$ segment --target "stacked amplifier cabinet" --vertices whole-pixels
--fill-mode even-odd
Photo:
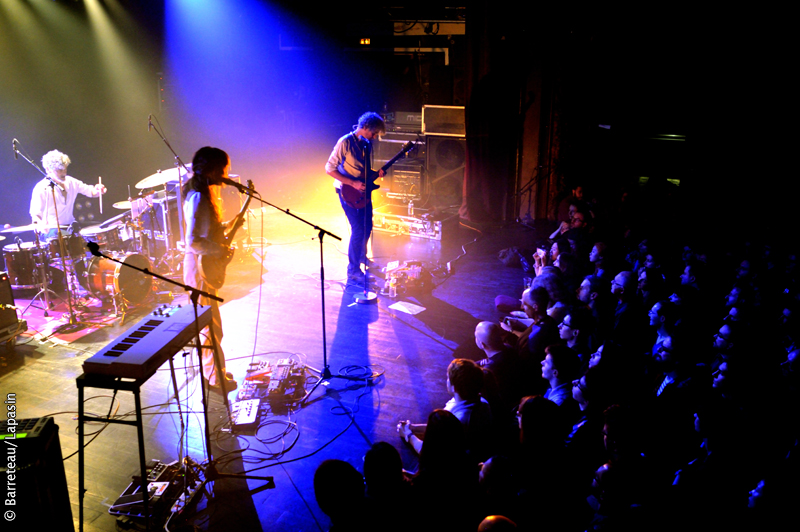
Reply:
[[[441,208],[459,206],[462,200],[466,163],[465,108],[461,106],[448,106],[426,105],[423,109],[423,133],[427,141],[426,163],[428,192],[430,196],[430,203]]]
[[[421,113],[407,112],[386,113],[386,133],[376,145],[373,166],[378,169],[394,157],[408,140],[414,142],[415,146],[405,157],[397,161],[388,171],[379,191],[388,204],[407,205],[411,200],[417,205],[424,204],[439,208],[461,206],[466,159],[465,122],[465,108],[461,106],[425,105]]]
[[[395,162],[389,170],[381,185],[379,192],[393,203],[407,203],[412,200],[419,203],[425,195],[425,168],[426,146],[424,140],[420,135],[420,125],[412,123],[399,127],[387,123],[387,133],[377,142],[373,164],[374,168],[380,168],[401,151],[407,142],[414,142],[414,147],[403,157]],[[404,113],[405,116],[413,113]],[[411,128],[416,126],[416,131]]]

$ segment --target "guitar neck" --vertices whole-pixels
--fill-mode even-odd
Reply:
[[[398,160],[406,154],[413,146],[413,142],[409,141],[403,147],[400,151],[380,169],[385,172],[387,170]]]
[[[252,196],[248,195],[241,209],[234,219],[234,221],[226,235],[226,241],[229,243],[243,223],[245,214],[249,206]],[[252,181],[248,181],[248,187],[253,189]]]

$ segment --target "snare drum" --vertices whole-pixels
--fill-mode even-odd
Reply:
[[[65,258],[77,259],[83,257],[87,252],[85,240],[78,234],[71,234],[69,235],[63,235],[64,245],[66,250],[66,254]],[[50,260],[53,261],[60,260],[61,256],[59,240],[57,238],[47,241]]]
[[[133,305],[141,303],[148,295],[152,286],[152,277],[113,261],[100,257],[92,257],[86,272],[82,278],[84,286],[93,296],[99,299],[116,294],[121,294],[124,301],[129,304]],[[150,267],[150,261],[143,255],[133,253],[131,254],[114,254],[114,258],[126,264],[132,265],[142,269]]]
[[[116,223],[108,227],[94,226],[84,228],[80,232],[86,242],[92,241],[97,243],[102,250],[107,251],[123,251],[123,244],[120,235],[120,223]]]
[[[42,264],[42,258],[44,250],[38,249],[34,243],[28,242],[24,242],[19,245],[15,244],[10,244],[3,247],[3,253],[10,282],[12,289],[30,289],[37,288],[39,284],[39,277],[37,274],[37,266]]]

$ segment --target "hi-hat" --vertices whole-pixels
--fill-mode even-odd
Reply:
[[[134,188],[141,189],[154,188],[168,183],[181,181],[181,178],[189,174],[182,168],[171,168],[167,170],[160,170],[153,174],[143,179],[136,184]],[[191,169],[191,163],[186,167]]]

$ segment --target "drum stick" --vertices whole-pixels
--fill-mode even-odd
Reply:
[[[102,215],[103,213],[102,191],[98,189],[100,214]],[[102,183],[101,176],[98,176],[98,183],[102,188]]]

